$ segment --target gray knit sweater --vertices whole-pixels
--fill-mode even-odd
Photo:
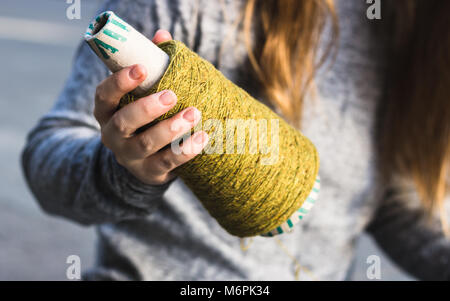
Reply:
[[[239,238],[232,236],[222,229],[180,179],[161,186],[144,185],[117,163],[112,153],[101,144],[98,122],[93,117],[94,94],[97,84],[110,73],[83,41],[77,52],[72,72],[60,96],[53,107],[39,122],[29,135],[23,155],[23,166],[30,188],[44,211],[86,225],[95,225],[98,230],[98,253],[96,266],[84,273],[85,279],[204,280],[293,280],[295,267],[292,260],[273,238],[255,237],[247,252],[241,249]],[[310,273],[300,273],[300,279],[345,280],[354,252],[355,239],[367,228],[378,243],[400,266],[420,279],[450,279],[450,241],[444,238],[438,222],[426,223],[415,192],[408,180],[399,178],[388,187],[380,186],[376,160],[374,127],[376,105],[383,93],[382,86],[385,69],[381,55],[384,46],[376,41],[372,32],[374,23],[366,18],[366,0],[338,0],[341,31],[338,56],[330,69],[316,75],[317,93],[306,100],[302,131],[317,147],[321,160],[320,174],[322,186],[318,201],[309,215],[296,226],[294,232],[278,236],[283,245]],[[242,10],[243,0],[159,0],[119,1],[111,0],[98,10],[111,10],[150,38],[158,28],[164,28],[212,63],[228,77],[258,99],[264,101],[260,88],[251,76],[242,37],[232,24]]]

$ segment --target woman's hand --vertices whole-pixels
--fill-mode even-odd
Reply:
[[[177,98],[173,91],[167,90],[141,98],[117,111],[115,111],[122,96],[133,90],[146,78],[147,72],[142,65],[135,65],[123,69],[113,74],[100,83],[96,90],[94,115],[101,127],[101,135],[103,144],[113,152],[118,163],[124,167],[133,175],[144,183],[154,185],[164,184],[175,176],[170,172],[176,167],[190,160],[202,151],[208,141],[208,135],[203,131],[197,132],[188,139],[184,141],[180,148],[181,152],[173,152],[171,147],[161,150],[164,147],[187,132],[201,120],[201,113],[194,107],[187,108],[170,118],[157,123],[139,134],[135,134],[136,130],[154,120],[168,111],[176,104]],[[159,30],[152,40],[155,44],[166,41],[171,39],[170,32]]]

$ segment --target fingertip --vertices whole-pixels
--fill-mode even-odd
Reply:
[[[177,97],[175,93],[171,90],[164,90],[156,94],[159,100],[162,105],[167,106],[175,104],[177,101]]]
[[[132,66],[129,72],[129,75],[132,80],[143,80],[146,76],[147,72],[145,67],[144,66],[140,64],[137,64]]]
[[[155,44],[157,44],[168,41],[173,39],[171,33],[166,30],[160,29],[158,30],[157,30],[152,40]]]
[[[191,159],[196,156],[202,153],[203,150],[206,146],[208,142],[208,138],[209,138],[206,132],[204,131],[200,131],[195,133],[191,136],[191,137],[188,143],[184,144],[182,147],[182,153],[188,156],[190,160]]]
[[[199,145],[206,145],[207,142],[209,138],[208,134],[204,131],[200,131],[196,133],[195,132],[193,139],[194,142]]]

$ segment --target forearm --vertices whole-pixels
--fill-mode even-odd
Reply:
[[[30,135],[22,155],[22,162],[25,175],[31,189],[42,208],[49,213],[66,217],[83,224],[96,224],[144,217],[152,212],[162,200],[162,196],[170,183],[159,186],[153,186],[142,183],[116,162],[112,152],[102,145],[98,130],[80,125],[74,125],[71,121],[54,119],[43,119]]]

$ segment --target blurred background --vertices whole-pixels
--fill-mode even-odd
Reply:
[[[0,64],[4,71],[0,75],[0,251],[0,280],[66,280],[67,256],[78,255],[81,259],[81,268],[85,269],[94,264],[95,246],[95,231],[93,227],[81,227],[59,218],[50,217],[42,212],[33,198],[25,183],[20,166],[20,155],[27,133],[42,114],[46,113],[56,98],[69,72],[73,56],[81,37],[102,1],[98,0],[81,0],[81,19],[68,20],[66,10],[70,5],[64,0],[2,0],[0,6]],[[413,280],[401,271],[373,244],[370,237],[363,235],[358,243],[358,249],[351,278],[353,280],[367,280],[366,272],[368,265],[365,260],[371,255],[381,256],[381,272],[382,280]]]

